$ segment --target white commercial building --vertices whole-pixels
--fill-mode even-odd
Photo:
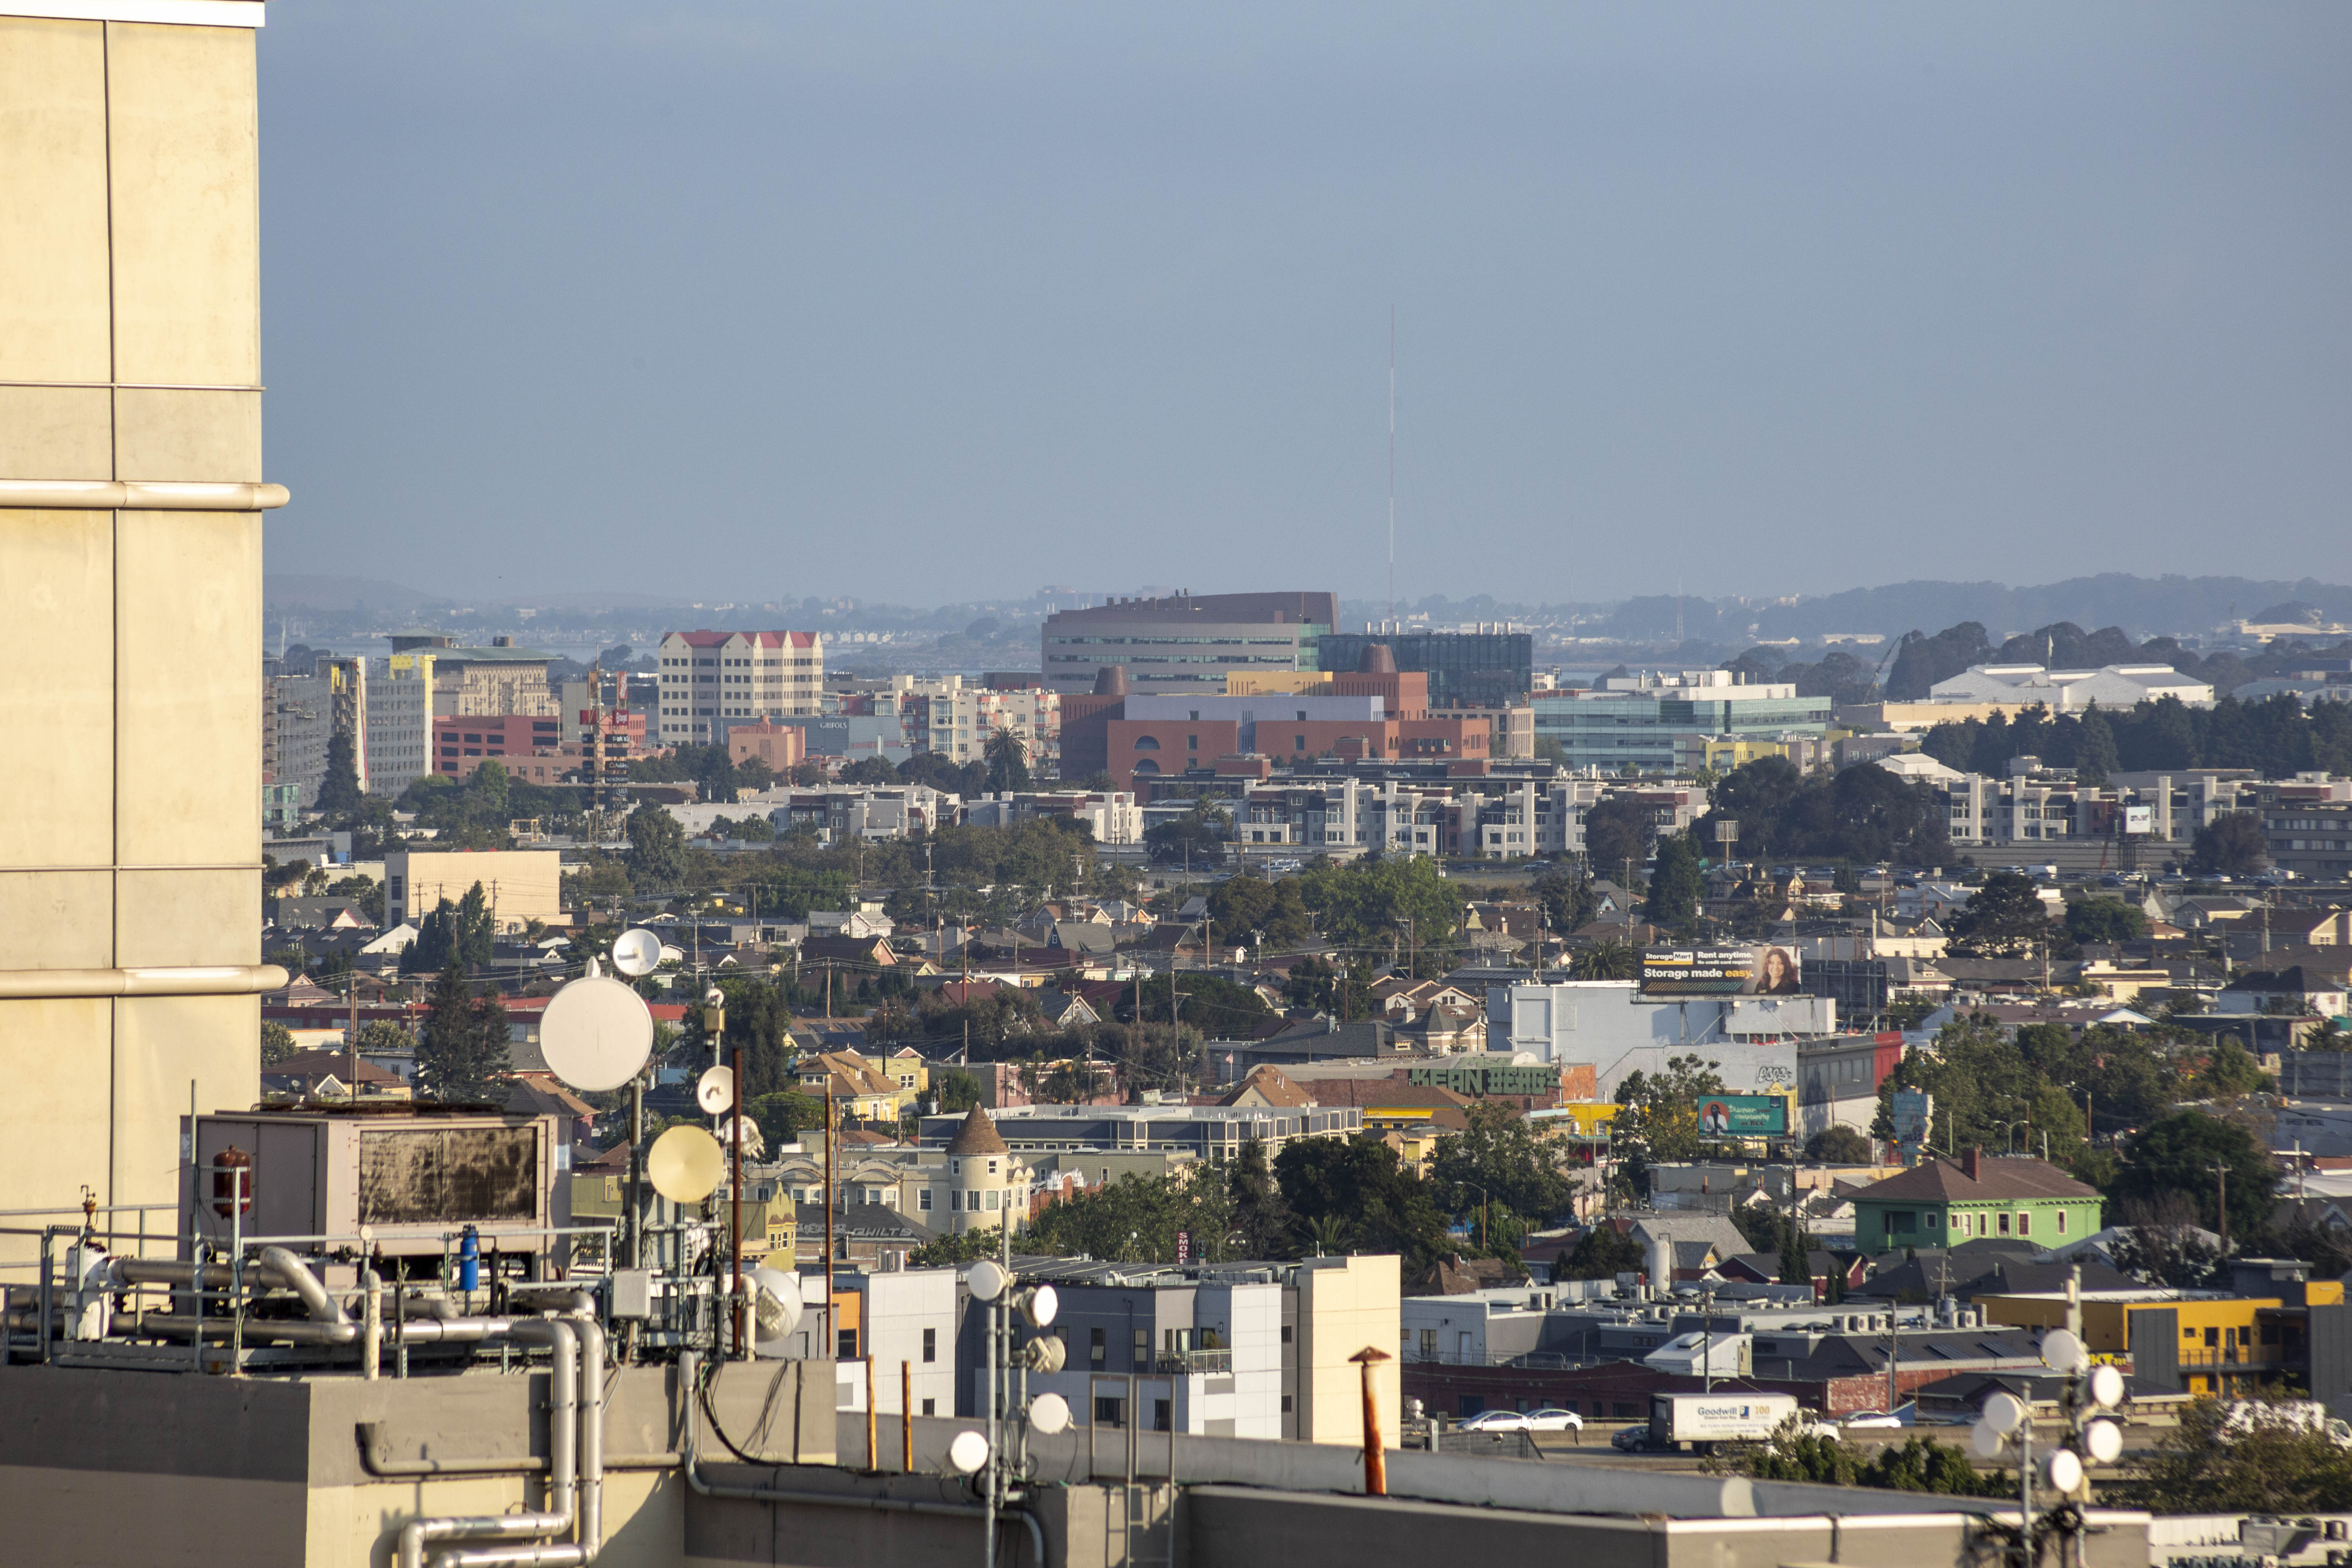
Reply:
[[[1930,700],[1940,703],[2042,704],[2053,712],[2083,710],[2094,703],[2105,710],[2129,709],[2139,702],[2168,696],[2191,705],[2209,705],[2215,700],[2211,686],[2161,664],[2111,665],[2095,669],[2053,670],[2041,665],[1974,665],[1963,673],[1933,684]]]
[[[1061,817],[1086,824],[1098,845],[1133,845],[1142,843],[1144,815],[1131,792],[1039,791],[983,795],[964,804],[965,826],[1007,827],[1041,817]]]
[[[369,659],[362,673],[363,733],[360,767],[361,787],[370,795],[396,798],[416,779],[433,771],[431,754],[435,687],[434,655],[417,651]]]
[[[1712,1064],[1731,1093],[1789,1093],[1798,1087],[1796,1040],[1837,1034],[1835,1003],[1815,996],[1690,998],[1643,1002],[1633,981],[1584,981],[1490,987],[1487,995],[1489,1049],[1528,1053],[1544,1061],[1593,1064],[1600,1097],[1612,1100],[1625,1077],[1636,1070],[1654,1076],[1674,1057],[1695,1055]]]
[[[824,648],[821,634],[786,631],[695,631],[667,633],[658,649],[658,705],[649,745],[723,744],[730,722],[819,714],[822,710]]]

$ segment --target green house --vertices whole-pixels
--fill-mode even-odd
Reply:
[[[1855,1193],[1856,1247],[1865,1255],[1909,1247],[1948,1247],[1987,1237],[2022,1239],[2044,1247],[2057,1247],[2101,1228],[2102,1201],[2098,1193],[2043,1160],[2018,1157],[1988,1157],[1972,1148],[1958,1162],[1937,1158]]]

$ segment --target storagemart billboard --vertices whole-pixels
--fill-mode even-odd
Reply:
[[[1645,999],[1666,1000],[1698,997],[1798,994],[1801,990],[1801,963],[1796,952],[1783,947],[1744,945],[1700,948],[1647,948],[1642,953],[1639,994]]]

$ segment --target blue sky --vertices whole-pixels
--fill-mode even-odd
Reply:
[[[1396,317],[1400,590],[1556,601],[1650,593],[1794,595],[1925,576],[2033,583],[2104,570],[2352,578],[2345,502],[2352,409],[2352,8],[2331,5],[1214,6],[455,4],[288,0],[261,36],[268,468],[296,498],[269,525],[273,571],[358,574],[482,596],[626,589],[725,599],[845,594],[912,603],[1025,594],[1046,583],[1386,591],[1389,320]]]

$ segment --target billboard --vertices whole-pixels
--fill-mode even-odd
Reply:
[[[1702,1137],[1775,1137],[1787,1135],[1787,1100],[1782,1096],[1723,1094],[1700,1097],[1696,1103]]]
[[[1743,945],[1697,948],[1650,948],[1643,950],[1638,994],[1644,999],[1664,1000],[1700,997],[1798,994],[1801,991],[1801,967],[1798,952],[1785,947]]]
[[[2123,831],[2127,835],[2150,835],[2155,829],[2153,806],[2145,805],[2127,805],[2123,808]]]
[[[1899,1143],[1915,1148],[1923,1145],[1928,1136],[1933,1116],[1934,1103],[1932,1094],[1918,1090],[1896,1090],[1892,1093],[1890,1102],[1890,1120],[1895,1139]]]

